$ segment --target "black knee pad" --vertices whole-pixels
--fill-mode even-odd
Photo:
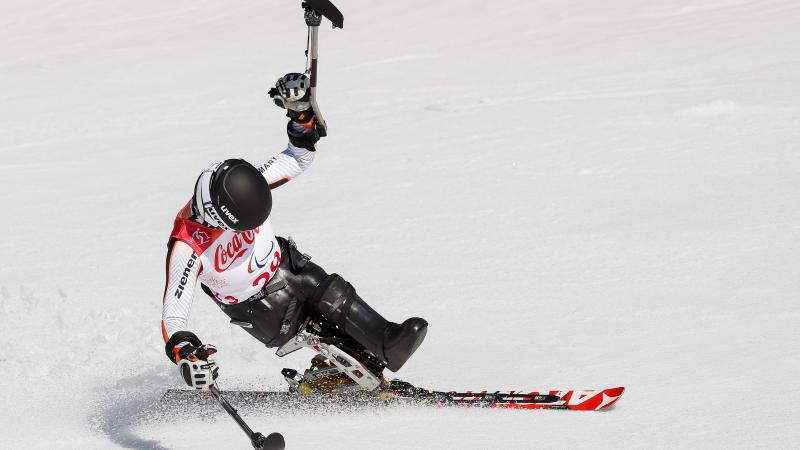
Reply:
[[[312,304],[316,311],[334,323],[338,324],[342,323],[349,308],[349,303],[353,301],[357,296],[355,290],[350,283],[345,280],[339,275],[334,273],[325,278],[318,287],[312,300]]]

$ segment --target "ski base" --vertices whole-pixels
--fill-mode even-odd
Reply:
[[[620,387],[597,390],[486,391],[447,392],[422,389],[400,380],[391,380],[378,391],[347,390],[332,392],[321,392],[308,396],[294,392],[280,391],[223,391],[224,396],[244,409],[275,410],[286,409],[312,411],[324,411],[399,406],[481,408],[589,410],[607,410],[615,404],[624,392],[624,388]],[[216,408],[215,401],[208,391],[170,389],[161,397],[160,406],[174,411],[183,407],[194,410],[205,407]]]

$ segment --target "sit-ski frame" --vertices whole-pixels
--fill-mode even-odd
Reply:
[[[384,380],[374,374],[355,358],[335,345],[332,341],[337,341],[337,338],[326,338],[320,337],[307,331],[308,320],[293,338],[278,349],[275,355],[282,357],[302,348],[308,348],[329,361],[334,367],[315,370],[301,376],[294,369],[284,369],[282,373],[292,388],[296,389],[302,380],[312,381],[340,373],[344,373],[358,385],[363,390],[372,391],[377,390]]]

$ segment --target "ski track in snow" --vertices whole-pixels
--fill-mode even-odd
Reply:
[[[89,422],[94,429],[105,435],[115,444],[122,448],[164,450],[168,448],[161,445],[158,440],[148,439],[140,435],[135,428],[138,424],[157,420],[168,421],[169,417],[163,414],[156,414],[158,402],[161,392],[153,387],[169,382],[163,375],[157,376],[158,371],[151,369],[149,373],[139,374],[118,381],[113,385],[107,388],[106,394],[110,396],[97,404],[94,413],[89,416]]]
[[[319,100],[330,129],[309,172],[274,193],[273,223],[319,263],[351,281],[367,301],[391,320],[419,314],[432,323],[426,342],[398,376],[433,389],[594,388],[626,385],[622,401],[605,413],[397,408],[263,411],[242,405],[246,420],[260,432],[282,431],[290,448],[472,449],[597,448],[797,448],[800,442],[799,327],[797,252],[800,239],[800,159],[800,94],[797,49],[800,4],[790,0],[533,1],[392,2],[337,1],[349,24],[343,31],[321,26]],[[0,195],[3,229],[0,275],[0,397],[0,448],[136,449],[246,448],[245,436],[221,410],[171,415],[159,407],[160,394],[183,383],[165,358],[159,327],[166,238],[176,211],[188,200],[196,176],[211,161],[226,157],[265,158],[285,146],[285,116],[266,99],[266,90],[281,74],[302,69],[305,32],[298,4],[194,1],[103,2],[95,0],[50,3],[4,0],[0,5]],[[282,389],[281,367],[305,368],[309,355],[295,354],[279,359],[229,322],[206,297],[197,295],[190,324],[203,339],[218,346],[222,389]],[[754,393],[766,387],[780,404],[753,403]]]

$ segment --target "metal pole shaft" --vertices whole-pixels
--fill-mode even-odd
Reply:
[[[252,430],[244,421],[239,415],[236,409],[232,407],[228,401],[224,398],[215,385],[211,385],[209,389],[214,397],[229,414],[237,423],[244,432],[252,439],[254,433]]]
[[[310,41],[311,41],[309,52],[309,56],[312,61],[312,82],[311,86],[314,87],[316,86],[316,79],[314,67],[314,63],[318,57],[318,26],[309,26]]]
[[[309,26],[309,38],[310,42],[309,49],[309,57],[311,61],[310,68],[311,73],[310,102],[316,116],[317,121],[320,126],[318,130],[320,135],[324,137],[327,133],[327,127],[316,100],[317,71],[318,49],[318,26]]]

